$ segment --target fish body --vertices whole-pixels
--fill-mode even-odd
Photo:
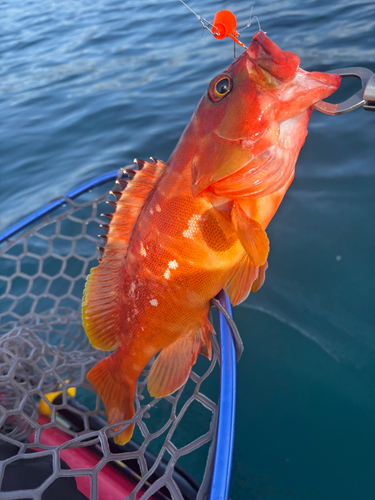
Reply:
[[[134,415],[134,400],[136,381],[148,361],[160,351],[148,377],[148,390],[153,397],[165,396],[176,390],[186,381],[199,352],[211,358],[210,333],[213,329],[208,319],[210,301],[221,289],[225,289],[234,305],[244,300],[251,290],[257,290],[264,280],[269,244],[265,230],[293,179],[296,160],[305,139],[312,105],[337,90],[341,79],[336,75],[306,72],[299,68],[299,58],[294,54],[280,50],[261,30],[255,36],[248,49],[223,73],[213,79],[167,163],[157,160],[148,162],[138,161],[140,170],[120,194],[107,236],[107,242],[99,266],[91,270],[86,286],[83,303],[83,320],[86,332],[93,347],[114,352],[95,366],[88,374],[88,378],[103,399],[110,424],[129,419]],[[115,438],[118,443],[129,441],[133,431],[133,424]]]

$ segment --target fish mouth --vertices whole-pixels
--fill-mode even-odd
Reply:
[[[273,42],[269,39],[263,31],[258,31],[255,35],[251,43],[245,52],[253,63],[266,71],[279,80],[285,82],[291,81],[294,77],[299,66],[300,60],[298,56],[291,52],[282,50]]]
[[[299,57],[294,53],[280,49],[276,44],[269,39],[263,31],[259,31],[255,35],[251,43],[246,51],[246,55],[254,65],[266,71],[280,82],[272,91],[279,99],[281,106],[277,113],[278,121],[290,118],[299,114],[317,102],[331,95],[340,86],[341,78],[336,74],[332,74],[317,72],[308,72],[303,70],[299,67],[300,61]]]
[[[305,139],[307,124],[314,103],[331,95],[339,87],[340,79],[339,75],[304,71],[299,67],[300,59],[296,54],[281,49],[268,38],[264,32],[259,31],[247,49],[232,64],[224,73],[232,75],[234,83],[231,96],[219,102],[217,108],[208,99],[202,101],[202,109],[200,117],[204,133],[199,137],[192,162],[192,192],[195,197],[214,184],[244,168],[253,165],[252,161],[276,144],[280,137],[280,129],[286,131],[281,139],[282,147],[297,154]],[[290,145],[289,135],[293,141]],[[277,178],[273,183],[280,182]]]

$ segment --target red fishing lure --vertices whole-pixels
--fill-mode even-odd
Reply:
[[[222,10],[217,12],[212,23],[208,21],[199,15],[194,11],[182,0],[180,0],[197,18],[200,22],[203,28],[208,30],[215,38],[219,39],[223,39],[227,37],[231,38],[235,42],[241,46],[245,48],[247,47],[239,40],[240,33],[236,30],[237,26],[237,21],[235,15],[231,11],[227,10]],[[252,18],[250,16],[250,21],[243,29],[251,25]]]

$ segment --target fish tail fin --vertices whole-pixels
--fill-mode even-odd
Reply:
[[[123,369],[121,359],[119,353],[115,352],[102,360],[91,369],[87,375],[87,378],[94,387],[100,396],[105,406],[109,425],[126,420],[130,420],[134,415],[134,401],[137,377],[130,378]],[[118,444],[124,444],[131,439],[134,429],[134,424],[132,423],[113,440]],[[115,432],[123,426],[119,426],[118,428],[114,428]]]

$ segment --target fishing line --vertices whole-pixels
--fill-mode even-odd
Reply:
[[[247,47],[239,40],[240,32],[251,26],[254,20],[257,20],[259,31],[261,31],[260,23],[257,16],[252,16],[253,6],[251,9],[250,18],[247,24],[239,30],[236,29],[237,23],[236,18],[232,12],[228,10],[221,10],[216,13],[212,23],[198,14],[182,0],[179,1],[188,8],[196,17],[199,21],[203,29],[208,30],[215,38],[220,39],[228,37],[234,41],[234,58],[235,56],[235,51],[236,43],[246,49]]]
[[[251,8],[250,17],[248,23],[243,27],[237,30],[238,33],[240,33],[246,29],[246,28],[251,27],[252,24],[255,19],[258,24],[258,31],[262,31],[261,28],[259,18],[256,16],[252,16],[253,9],[253,5]]]
[[[233,319],[229,314],[227,310],[223,307],[219,300],[213,297],[210,302],[211,306],[215,306],[222,313],[226,320],[230,328],[232,335],[234,345],[236,354],[236,358],[237,362],[238,362],[242,354],[244,349],[242,340],[239,332],[235,323]]]
[[[203,29],[204,29],[208,30],[214,37],[217,32],[217,28],[211,23],[204,18],[199,15],[192,9],[182,0],[179,1],[188,8],[197,18],[201,24]],[[210,28],[211,25],[214,29],[215,27],[215,34]]]

